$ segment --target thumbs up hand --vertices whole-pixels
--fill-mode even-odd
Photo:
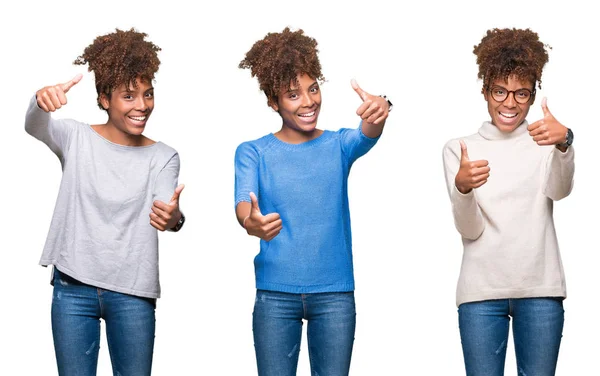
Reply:
[[[159,200],[154,201],[150,215],[150,224],[158,230],[163,231],[174,228],[181,218],[181,213],[179,209],[179,198],[181,193],[185,186],[181,183],[176,189],[169,203],[165,203]]]
[[[36,98],[38,106],[45,112],[53,112],[60,108],[67,103],[66,95],[65,94],[83,78],[82,74],[78,74],[72,79],[64,83],[45,87],[36,92]]]
[[[356,80],[352,79],[351,82],[352,87],[359,96],[363,102],[356,111],[357,115],[360,116],[363,121],[368,124],[383,125],[389,113],[389,105],[386,99],[379,96],[375,96],[370,94],[365,91],[357,84]]]
[[[256,195],[252,192],[250,192],[251,204],[250,213],[243,221],[243,226],[249,235],[256,236],[265,241],[270,241],[279,234],[282,228],[282,221],[278,213],[272,213],[265,215],[261,213]]]
[[[539,145],[555,145],[564,143],[566,140],[568,128],[561,124],[551,113],[547,106],[547,99],[544,97],[541,104],[544,115],[542,119],[530,124],[527,129],[535,142]]]
[[[460,166],[455,179],[455,186],[461,193],[466,194],[470,192],[473,188],[477,188],[486,183],[489,176],[490,169],[487,160],[481,160],[471,161],[468,156],[467,147],[464,141],[460,140],[461,151]]]

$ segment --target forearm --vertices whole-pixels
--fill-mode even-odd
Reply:
[[[466,193],[462,193],[457,187],[457,177],[460,170],[460,162],[462,154],[457,144],[461,145],[453,140],[448,142],[444,148],[443,155],[444,170],[447,189],[451,202],[454,222],[456,228],[463,237],[468,239],[475,240],[483,233],[485,226],[483,215],[481,209],[478,204],[474,188],[468,189],[460,188]]]
[[[25,124],[25,128],[26,132],[34,137],[39,140],[45,142],[45,140],[50,138],[48,127],[51,117],[49,113],[45,112],[38,107],[35,95],[30,101],[29,106],[26,113]]]
[[[236,209],[236,214],[237,220],[240,225],[240,226],[244,227],[244,220],[249,216],[251,208],[251,203],[249,202],[242,201],[237,204]]]
[[[455,186],[451,194],[451,198],[453,215],[456,228],[463,237],[468,239],[475,240],[483,233],[485,226],[483,215],[477,201],[474,190],[472,190],[466,194],[462,194]]]
[[[572,189],[575,166],[574,165],[574,148],[571,146],[564,152],[556,148],[552,151],[548,157],[545,168],[546,168],[544,179],[543,193],[551,199],[557,201],[569,195]]]
[[[376,138],[380,136],[381,136],[386,120],[383,120],[380,124],[368,123],[364,121],[362,123],[362,131],[364,135],[370,138]]]

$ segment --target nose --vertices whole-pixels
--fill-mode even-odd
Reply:
[[[306,93],[302,98],[302,106],[307,107],[312,107],[315,102],[310,93]]]
[[[503,103],[506,107],[510,108],[514,108],[517,104],[516,100],[515,99],[515,93],[513,92],[509,92],[506,99],[505,99]]]
[[[148,109],[148,105],[147,100],[144,96],[141,96],[136,99],[135,108],[135,109],[139,111],[144,112]]]

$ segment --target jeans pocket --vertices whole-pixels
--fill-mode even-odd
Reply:
[[[85,285],[85,284],[73,278],[62,272],[60,272],[54,265],[54,274],[53,278],[52,285],[57,286],[67,286],[74,285],[81,286]]]

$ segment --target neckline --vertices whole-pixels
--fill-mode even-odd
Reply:
[[[87,123],[86,124],[87,126],[92,133],[93,134],[102,140],[106,143],[112,146],[125,149],[144,149],[151,148],[158,144],[161,141],[157,141],[150,145],[136,146],[124,145],[115,143],[109,140],[100,134],[93,128],[91,124]]]
[[[314,147],[320,145],[329,137],[325,137],[331,132],[327,130],[323,130],[323,132],[317,137],[313,139],[297,144],[288,143],[277,138],[273,133],[269,133],[267,136],[270,142],[270,143],[282,148],[289,150],[300,150]]]
[[[488,140],[503,140],[514,139],[519,137],[527,133],[528,122],[525,119],[516,129],[511,132],[503,132],[499,129],[494,124],[489,121],[484,121],[478,132],[482,137]]]

